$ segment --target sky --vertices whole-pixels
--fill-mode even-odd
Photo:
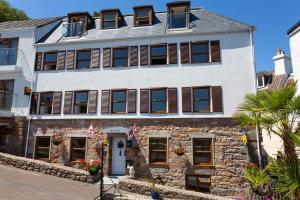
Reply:
[[[287,30],[298,21],[300,20],[300,14],[299,10],[300,6],[300,0],[191,0],[192,8],[197,7],[202,7],[208,10],[234,19],[255,26],[257,30],[256,30],[254,39],[255,45],[256,63],[258,71],[272,69],[274,68],[273,58],[278,48],[282,48],[286,54],[290,55],[289,43],[287,34]],[[122,14],[128,14],[133,12],[133,7],[138,5],[153,4],[155,11],[162,11],[166,10],[166,3],[175,0],[8,0],[10,4],[20,9],[22,9],[32,18],[39,18],[55,16],[65,16],[68,12],[81,11],[89,11],[91,14],[96,11],[107,8],[120,8]]]

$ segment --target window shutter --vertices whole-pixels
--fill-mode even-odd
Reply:
[[[177,88],[168,88],[168,112],[171,113],[177,113]]]
[[[103,51],[103,68],[110,67],[111,67],[111,48],[104,48]]]
[[[92,63],[92,68],[99,68],[100,66],[100,49],[92,49],[91,55],[92,59],[91,57]]]
[[[128,91],[128,95],[127,100],[128,98],[127,105],[127,113],[136,113],[136,97],[137,91],[135,89],[131,89],[129,90]]]
[[[104,90],[102,91],[101,104],[101,113],[106,114],[110,113],[110,90]]]
[[[130,49],[130,66],[138,66],[138,46],[131,46]]]
[[[32,92],[31,103],[30,110],[30,114],[38,114],[38,108],[39,94],[38,92],[34,92],[33,94]]]
[[[148,56],[148,50],[149,52],[148,47],[148,45],[142,45],[144,46],[140,46],[140,65],[148,65],[149,62],[148,59],[149,61]]]
[[[191,107],[192,107],[191,91],[191,87],[183,87],[182,90],[182,111],[185,112],[190,112],[192,111]]]
[[[41,71],[42,61],[42,53],[36,53],[35,66],[35,71]]]
[[[190,54],[189,43],[181,43],[180,47],[181,55],[181,63],[183,64],[190,63]]]
[[[53,95],[53,114],[60,114],[61,112],[61,104],[62,96],[62,92],[54,92]]]
[[[97,113],[97,103],[98,91],[96,90],[92,90],[94,91],[89,91],[89,97],[88,108],[88,112],[89,114],[93,114]]]
[[[222,91],[222,87],[220,86],[213,86],[212,89],[212,100],[213,108],[213,112],[223,112],[223,108]]]
[[[177,44],[175,43],[173,44],[168,44],[169,60],[169,64],[177,64]]]
[[[220,46],[220,41],[211,41],[211,62],[219,62],[221,61]]]
[[[67,69],[74,69],[75,67],[74,63],[75,59],[75,52],[73,49],[72,51],[68,51],[67,54]]]
[[[72,114],[73,98],[73,91],[67,91],[65,92],[64,105],[64,114]]]
[[[149,111],[149,89],[141,89],[140,92],[140,112],[143,113],[148,113]]]
[[[65,60],[66,52],[64,51],[60,51],[62,52],[58,52],[57,65],[57,70],[64,70],[65,68]]]

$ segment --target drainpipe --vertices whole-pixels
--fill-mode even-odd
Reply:
[[[256,132],[257,146],[258,160],[259,168],[262,169],[262,165],[261,154],[261,149],[260,134],[261,136],[260,131],[260,127],[258,121],[256,124]]]

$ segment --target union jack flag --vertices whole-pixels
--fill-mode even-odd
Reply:
[[[90,126],[88,130],[86,131],[86,135],[90,137],[94,134],[94,129],[92,124],[90,124]]]
[[[138,131],[138,129],[135,125],[129,133],[128,138],[128,139],[133,140],[133,139],[136,140],[136,134]]]

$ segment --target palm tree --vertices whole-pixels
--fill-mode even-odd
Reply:
[[[284,152],[283,157],[285,165],[292,166],[296,166],[296,169],[290,169],[294,178],[298,185],[300,178],[300,174],[297,165],[298,165],[298,161],[295,144],[293,140],[295,137],[299,139],[300,135],[300,123],[296,122],[300,115],[300,96],[296,96],[297,86],[297,82],[287,85],[281,89],[273,90],[265,90],[257,92],[257,94],[247,94],[244,101],[239,107],[238,112],[234,115],[234,119],[244,127],[254,127],[258,125],[263,129],[268,130],[269,134],[276,134],[283,140]],[[295,192],[295,196],[299,195],[300,190],[296,189]]]

